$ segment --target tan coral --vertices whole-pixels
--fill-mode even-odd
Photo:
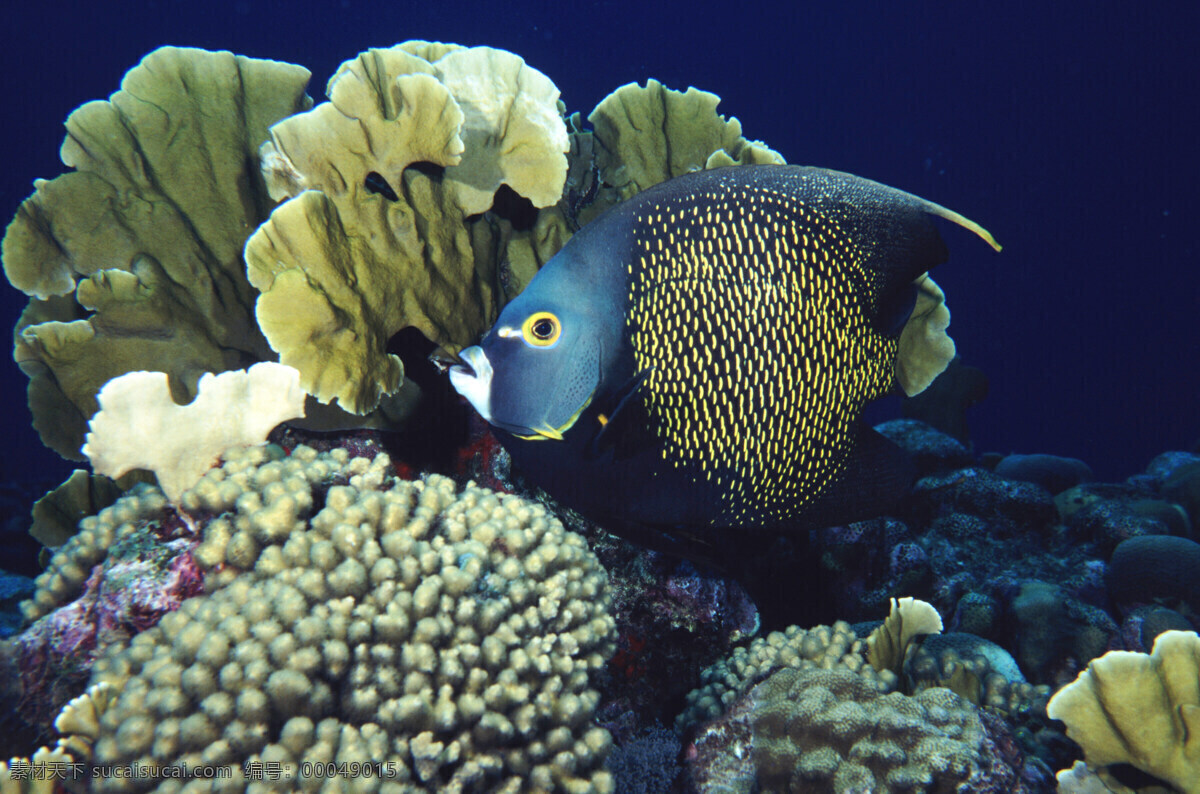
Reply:
[[[1074,682],[1055,693],[1046,709],[1050,717],[1067,723],[1067,735],[1079,744],[1089,765],[1099,767],[1127,763],[1163,780],[1183,794],[1200,793],[1200,637],[1195,632],[1167,631],[1157,637],[1151,655],[1114,650],[1091,662]]]
[[[93,745],[100,732],[101,718],[116,696],[116,689],[106,681],[93,685],[83,694],[69,701],[56,719],[54,725],[61,737],[58,744],[59,748],[69,752],[76,759],[89,760],[92,756]]]
[[[931,604],[911,597],[892,599],[889,615],[879,627],[867,638],[867,661],[878,671],[890,670],[898,675],[901,671],[911,644],[920,635],[941,633],[943,626],[941,617]]]
[[[272,122],[306,107],[307,70],[297,66],[187,48],[163,47],[151,53],[124,77],[121,90],[107,100],[85,104],[70,115],[61,159],[73,171],[52,180],[40,180],[7,229],[3,244],[3,263],[8,280],[34,298],[17,325],[14,358],[30,378],[29,400],[42,440],[67,458],[78,459],[86,420],[96,409],[95,395],[107,380],[132,370],[155,369],[171,373],[177,400],[188,400],[201,373],[233,369],[271,354],[252,317],[253,292],[244,275],[241,248],[250,231],[267,216],[270,201],[257,166],[257,149]]]
[[[913,282],[917,292],[914,308],[901,333],[896,361],[896,377],[906,395],[913,396],[924,391],[935,378],[944,371],[955,355],[956,350],[954,340],[946,333],[950,323],[950,312],[945,303],[946,295],[926,272]]]
[[[539,207],[554,204],[561,195],[567,168],[568,133],[557,111],[558,91],[549,80],[513,54],[484,47],[460,48],[417,42],[367,52],[341,66],[328,85],[329,102],[277,124],[263,150],[264,171],[276,198],[290,197],[246,244],[249,279],[261,292],[256,313],[260,326],[282,361],[301,370],[304,388],[323,402],[365,414],[400,386],[403,374],[399,359],[385,351],[391,335],[412,326],[437,343],[457,348],[470,342],[490,323],[498,310],[494,266],[501,259],[476,255],[491,252],[474,241],[467,219],[491,208],[495,191],[504,183]],[[409,167],[418,162],[444,169],[438,180]]]
[[[736,118],[727,119],[715,111],[720,99],[714,94],[693,88],[683,92],[668,89],[652,78],[642,87],[632,83],[621,87],[602,100],[588,118],[594,128],[595,160],[603,181],[614,188],[620,199],[624,200],[653,185],[671,178],[709,167],[737,164],[785,163],[784,157],[758,143],[748,141],[741,136],[741,126]]]
[[[166,372],[130,372],[107,383],[99,394],[100,411],[90,421],[91,430],[81,451],[91,460],[95,472],[116,478],[134,469],[153,470],[164,493],[173,503],[231,448],[264,443],[269,432],[283,421],[303,416],[305,395],[299,385],[299,373],[289,366],[263,361],[247,370],[204,375],[199,381],[196,400],[180,407],[171,398]]]
[[[676,730],[686,730],[701,722],[717,717],[758,682],[774,671],[789,667],[805,670],[814,668],[843,669],[856,673],[880,692],[894,691],[899,681],[898,676],[890,670],[877,671],[865,661],[865,642],[857,638],[849,624],[839,621],[830,626],[817,626],[806,630],[795,626],[752,640],[749,645],[736,648],[730,656],[715,663],[701,672],[701,686],[687,695],[687,706],[676,720]]]
[[[0,794],[55,794],[61,790],[60,786],[70,786],[69,790],[83,790],[86,783],[85,768],[64,749],[60,747],[51,748],[41,747],[29,758],[11,758],[8,762],[0,761]]]
[[[231,764],[235,775],[228,790],[243,790],[249,782],[241,777],[248,761],[277,762],[294,774],[305,764],[378,762],[387,773],[355,779],[356,790],[612,792],[612,777],[601,767],[612,740],[591,722],[599,698],[588,682],[611,653],[614,623],[607,613],[606,573],[580,537],[566,531],[539,506],[432,475],[421,482],[397,481],[387,455],[352,458],[344,449],[320,454],[302,445],[285,458],[276,448],[255,447],[235,452],[182,498],[185,507],[218,515],[204,526],[195,559],[207,572],[209,595],[193,598],[125,646],[110,648],[93,668],[93,682],[110,682],[119,692],[101,717],[94,761],[106,764]],[[148,791],[160,780],[100,780],[99,791]],[[292,778],[296,791],[320,788],[320,778]]]
[[[464,113],[463,137],[466,148],[461,163],[447,169],[446,178],[457,186],[458,201],[467,216],[483,212],[492,206],[493,193],[504,183],[538,207],[550,206],[560,200],[568,166],[566,154],[569,148],[567,131],[558,109],[559,91],[544,74],[527,66],[519,57],[499,49],[477,47],[450,51],[432,64],[436,74],[452,93]]]
[[[978,706],[990,708],[1006,716],[1016,717],[1031,714],[1043,715],[1051,692],[1049,686],[1028,684],[1020,673],[1015,661],[1002,649],[995,647],[988,641],[970,634],[952,633],[940,636],[940,641],[922,641],[913,652],[906,653],[904,668],[908,694],[918,693],[933,687],[945,687]]]
[[[896,692],[884,695],[859,676],[844,669],[784,669],[771,676],[751,692],[754,705],[750,720],[754,733],[754,755],[758,784],[768,791],[867,791],[890,792],[971,790],[967,782],[980,771],[985,730],[972,706],[946,689],[932,689],[912,698]]]

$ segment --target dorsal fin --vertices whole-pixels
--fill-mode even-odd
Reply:
[[[949,221],[975,234],[990,246],[995,251],[999,253],[1003,247],[998,243],[990,232],[979,224],[937,203],[916,197],[923,204],[926,211],[931,214]]]

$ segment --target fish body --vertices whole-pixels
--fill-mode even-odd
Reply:
[[[897,388],[903,336],[930,270],[948,255],[930,216],[941,216],[971,229],[998,248],[984,229],[935,204],[851,174],[792,166],[737,166],[684,175],[646,190],[581,229],[504,309],[494,327],[449,370],[452,383],[494,427],[520,470],[559,501],[600,518],[660,527],[768,528],[796,527],[864,517],[898,490],[894,468],[876,466],[883,440],[860,424],[863,405]],[[954,350],[944,344],[925,369],[944,367]],[[922,388],[936,373],[927,371],[908,378]]]

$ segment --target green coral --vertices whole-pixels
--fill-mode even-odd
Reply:
[[[58,548],[76,533],[80,521],[89,516],[95,515],[115,502],[122,493],[122,488],[108,477],[90,475],[84,470],[75,470],[65,482],[39,499],[34,505],[32,512],[33,522],[29,533],[45,547]]]
[[[783,164],[784,158],[760,142],[747,141],[741,134],[741,123],[735,118],[727,119],[715,111],[720,99],[714,94],[690,87],[686,92],[673,91],[651,78],[643,88],[632,83],[619,88],[603,100],[589,116],[595,135],[595,163],[603,182],[615,189],[619,199],[624,200],[657,183],[697,170],[735,164]]]
[[[310,74],[302,67],[222,53],[164,46],[146,56],[108,100],[87,103],[69,115],[61,157],[72,172],[36,183],[36,192],[21,205],[3,240],[3,265],[10,282],[33,298],[16,326],[15,359],[30,379],[29,396],[35,426],[45,443],[65,457],[78,460],[87,418],[96,411],[95,395],[108,379],[135,369],[168,371],[178,400],[186,402],[203,372],[234,369],[271,354],[252,317],[254,294],[245,277],[241,252],[246,237],[267,215],[272,204],[258,168],[257,149],[271,123],[308,106],[304,90]]]

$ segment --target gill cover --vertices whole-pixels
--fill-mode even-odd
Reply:
[[[626,292],[623,238],[627,237],[627,223],[619,219],[616,223],[588,225],[543,266],[522,292],[503,309],[495,325],[478,344],[479,355],[486,359],[488,372],[486,388],[470,376],[479,376],[479,368],[472,365],[473,373],[452,370],[455,388],[470,400],[489,423],[525,440],[561,439],[603,390],[621,350],[624,325],[622,299]],[[470,394],[486,394],[486,400],[474,400]]]

